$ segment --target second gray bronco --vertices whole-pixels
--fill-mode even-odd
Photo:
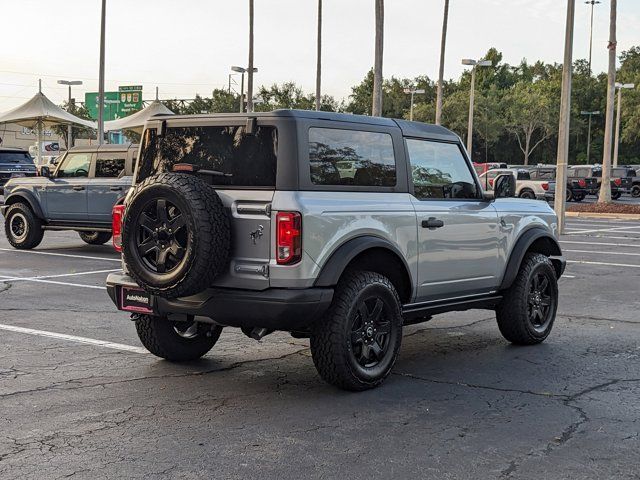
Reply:
[[[122,245],[124,271],[108,275],[107,290],[118,308],[132,313],[141,342],[151,353],[172,361],[193,360],[211,350],[224,327],[237,327],[256,340],[278,329],[309,339],[313,360],[323,380],[347,390],[362,390],[378,386],[389,375],[399,352],[403,326],[428,320],[437,313],[473,309],[495,309],[499,330],[510,343],[525,345],[541,343],[552,330],[558,304],[557,280],[566,268],[557,239],[557,219],[547,203],[513,198],[516,182],[511,174],[495,178],[493,194],[484,193],[459,137],[445,128],[409,121],[329,113],[288,110],[265,113],[153,117],[143,133],[133,189],[114,211],[114,239]]]

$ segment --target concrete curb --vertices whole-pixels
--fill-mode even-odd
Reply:
[[[591,218],[602,218],[617,219],[636,220],[640,220],[640,214],[633,214],[611,213],[582,212],[572,212],[568,211],[570,212],[566,212],[566,216],[570,217]]]

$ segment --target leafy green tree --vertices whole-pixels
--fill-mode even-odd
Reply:
[[[541,80],[531,83],[520,81],[504,96],[505,108],[506,129],[514,135],[522,152],[524,165],[528,165],[531,153],[543,142],[553,135],[557,127],[557,116],[550,95],[553,88],[548,81]]]
[[[62,103],[61,108],[81,119],[92,120],[88,110],[84,104],[77,104],[72,101],[70,105],[68,101]],[[92,129],[76,125],[73,125],[72,132],[72,145],[76,139],[80,139],[95,138],[95,133]],[[52,128],[55,134],[59,136],[67,149],[70,147],[67,144],[67,125],[54,125]]]

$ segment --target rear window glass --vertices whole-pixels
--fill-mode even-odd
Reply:
[[[617,178],[625,177],[629,176],[626,168],[613,168],[611,174],[612,177]]]
[[[310,128],[309,133],[309,146],[310,176],[313,184],[318,185],[391,186],[396,186],[396,169],[392,138],[389,134],[385,133],[322,128]]]
[[[517,173],[517,180],[530,180],[531,178],[531,176],[529,172],[528,171],[520,170]]]
[[[0,152],[0,163],[30,164],[33,164],[33,160],[31,156],[26,152]]]
[[[171,127],[166,129],[165,135],[159,138],[156,129],[147,129],[142,142],[137,182],[157,173],[172,172],[174,164],[190,164],[199,169],[219,172],[219,175],[203,175],[203,179],[215,185],[247,187],[275,187],[276,173],[277,132],[275,128],[265,126],[257,127],[254,134],[246,134],[244,126],[204,126],[200,127]]]
[[[115,178],[119,176],[125,168],[125,161],[124,154],[116,155],[107,155],[101,154],[96,161],[95,176],[97,178]]]

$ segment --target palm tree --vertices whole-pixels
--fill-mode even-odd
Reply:
[[[611,174],[611,159],[613,124],[615,93],[616,62],[616,28],[617,6],[617,0],[611,0],[610,21],[610,33],[608,46],[609,52],[607,99],[606,110],[605,133],[603,149],[602,174],[601,186],[598,203],[611,203],[611,189],[610,180]]]
[[[372,108],[372,116],[382,116],[382,83],[383,47],[384,13],[384,0],[375,0],[375,49],[374,74]]]
[[[448,20],[449,0],[445,0],[444,5],[444,11],[442,32],[440,57],[439,74],[437,88],[435,123],[437,125],[441,124],[443,96],[443,87],[444,67],[445,57],[446,37]]]
[[[322,0],[318,0],[317,30],[317,59],[316,82],[316,90],[315,107],[318,112],[321,106],[321,58],[322,36]]]

